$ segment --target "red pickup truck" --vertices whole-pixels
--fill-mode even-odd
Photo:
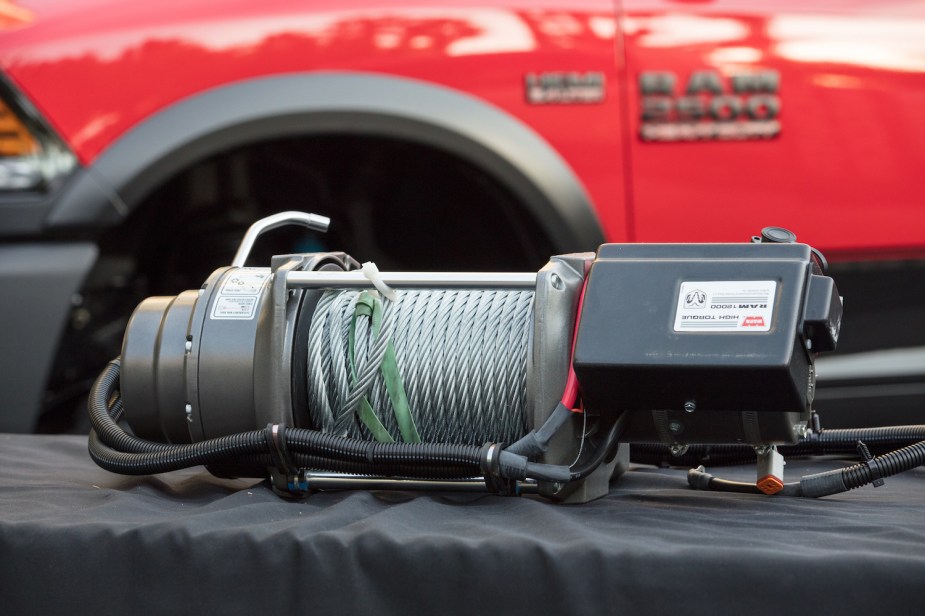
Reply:
[[[832,365],[828,382],[852,385],[871,365],[880,371],[866,393],[835,387],[833,397],[853,400],[922,399],[925,347],[925,73],[925,4],[915,0],[882,3],[871,0],[513,0],[437,2],[425,0],[165,0],[139,3],[114,0],[0,0],[0,373],[0,431],[65,430],[89,377],[118,350],[127,315],[141,297],[197,287],[212,268],[228,262],[246,225],[273,211],[300,209],[333,217],[332,231],[323,238],[280,231],[261,253],[340,248],[387,269],[536,269],[553,253],[593,249],[602,242],[746,241],[767,224],[787,227],[828,256],[847,304],[842,350],[858,352],[905,346],[904,355]]]

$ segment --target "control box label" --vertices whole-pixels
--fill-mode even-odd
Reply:
[[[674,324],[674,332],[765,332],[770,331],[777,285],[776,281],[686,281],[681,284]]]
[[[248,320],[253,319],[256,313],[260,293],[270,275],[270,270],[263,268],[239,268],[225,278],[213,303],[210,318],[216,320]]]

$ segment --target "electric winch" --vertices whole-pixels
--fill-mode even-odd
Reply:
[[[217,269],[199,289],[142,301],[127,326],[121,356],[104,370],[90,394],[90,455],[104,469],[123,474],[151,474],[202,464],[219,476],[270,477],[275,490],[300,496],[316,490],[363,488],[484,490],[504,494],[536,493],[557,500],[583,502],[599,497],[628,466],[632,443],[634,461],[675,464],[732,458],[758,461],[756,484],[725,483],[698,469],[690,472],[691,485],[701,488],[820,496],[878,481],[914,462],[866,454],[857,471],[822,473],[785,485],[782,453],[837,453],[864,437],[875,448],[924,440],[925,435],[822,432],[812,410],[815,354],[836,348],[843,305],[821,255],[781,228],[767,228],[750,242],[738,244],[605,244],[597,252],[555,256],[536,273],[438,273],[382,272],[341,252],[278,255],[265,267],[244,267],[252,246],[262,232],[291,223],[324,232],[330,222],[322,216],[288,211],[259,221],[248,230],[231,265]]]

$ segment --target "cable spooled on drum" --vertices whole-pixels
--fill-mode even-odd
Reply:
[[[369,292],[327,290],[316,306],[309,332],[308,375],[309,409],[313,425],[322,431],[366,440],[374,436],[358,417],[358,409],[364,396],[392,440],[403,440],[381,365],[391,343],[413,421],[422,441],[479,444],[489,441],[514,442],[526,433],[526,367],[533,316],[534,291],[524,290],[421,289],[400,291],[394,302],[378,298]],[[371,296],[381,307],[381,321],[376,333],[373,318],[357,318],[358,307]],[[355,330],[351,344],[350,328]]]

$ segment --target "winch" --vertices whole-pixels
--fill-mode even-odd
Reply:
[[[766,228],[760,236],[742,244],[604,244],[597,252],[554,256],[538,273],[382,272],[341,252],[278,255],[267,267],[244,267],[252,245],[261,232],[293,223],[324,232],[328,218],[288,211],[256,222],[248,231],[231,265],[217,269],[199,289],[142,301],[127,326],[121,357],[104,370],[91,395],[91,455],[102,467],[118,473],[148,474],[201,464],[221,476],[270,476],[277,491],[299,495],[316,490],[362,488],[487,490],[504,494],[536,493],[557,500],[584,502],[601,496],[629,463],[629,444],[652,444],[678,458],[726,443],[740,456],[746,450],[759,462],[758,478],[747,490],[786,493],[780,450],[820,439],[813,411],[815,354],[836,348],[843,305],[821,255],[781,228]],[[691,480],[705,488],[710,478]]]

